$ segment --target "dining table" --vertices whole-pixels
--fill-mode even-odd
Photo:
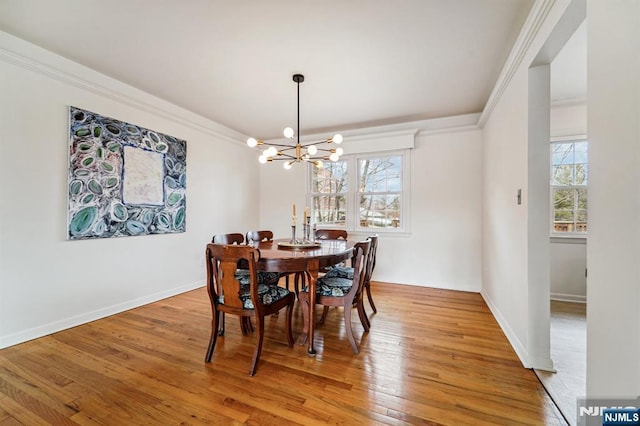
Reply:
[[[260,250],[260,258],[257,263],[258,271],[277,272],[282,274],[293,273],[304,273],[308,287],[310,308],[308,312],[308,330],[304,330],[299,341],[301,345],[308,344],[308,353],[313,356],[316,352],[314,345],[316,290],[319,270],[341,263],[351,257],[355,241],[345,240],[322,240],[310,242],[293,242],[289,239],[275,239],[270,241],[253,242],[248,244]]]

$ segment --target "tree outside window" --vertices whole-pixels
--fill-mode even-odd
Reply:
[[[588,172],[588,143],[585,139],[578,141],[554,142],[551,145],[551,189],[553,208],[553,232],[560,233],[585,233],[587,229],[587,194]]]

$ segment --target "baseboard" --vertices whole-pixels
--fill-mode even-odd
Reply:
[[[587,303],[586,296],[569,294],[557,293],[551,293],[550,295],[550,299],[552,300],[569,302],[582,303]]]
[[[488,295],[483,290],[480,293],[508,340],[522,364],[526,368],[532,368],[528,353],[527,351],[508,324],[504,317]]]
[[[0,349],[18,344],[83,324],[103,318],[131,309],[177,295],[203,286],[203,281],[188,284],[121,303],[71,317],[58,320],[47,324],[0,337]]]

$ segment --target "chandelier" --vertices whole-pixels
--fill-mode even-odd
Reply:
[[[262,153],[259,157],[259,162],[263,164],[276,160],[280,160],[285,161],[283,165],[285,169],[290,170],[294,163],[307,162],[311,163],[318,168],[323,168],[323,161],[338,161],[343,152],[342,148],[332,148],[331,143],[339,144],[343,141],[343,137],[339,134],[335,134],[333,137],[319,141],[301,144],[300,139],[300,85],[304,80],[303,74],[295,74],[292,79],[297,85],[297,141],[294,141],[294,130],[290,127],[285,128],[283,132],[285,137],[295,143],[294,145],[288,144],[281,144],[271,143],[267,148],[263,149]],[[247,145],[252,148],[265,145],[264,141],[250,137],[247,141]],[[322,144],[326,144],[326,148],[318,147]]]

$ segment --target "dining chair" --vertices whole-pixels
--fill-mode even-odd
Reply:
[[[270,230],[258,230],[256,231],[250,231],[246,233],[246,238],[247,244],[254,242],[258,243],[265,241],[273,241],[274,233]],[[304,275],[300,273],[295,273],[295,289],[296,297],[298,293],[299,283],[300,279],[304,280]],[[290,273],[283,273],[278,275],[278,277],[285,277],[285,284],[287,289],[289,289],[289,277]]]
[[[317,229],[315,232],[315,236],[316,240],[347,240],[348,236],[348,232],[343,229]],[[325,273],[331,269],[332,267],[321,268],[320,272]],[[341,264],[335,266],[343,266],[342,262]]]
[[[228,234],[215,234],[212,238],[212,243],[219,244],[230,244],[243,245],[245,241],[242,233],[230,233]],[[259,284],[277,285],[280,277],[279,273],[271,272],[258,271],[258,280]],[[239,267],[236,271],[236,275],[245,285],[248,284],[249,276],[248,278],[249,272],[245,262],[240,262]],[[239,317],[242,334],[245,335],[254,331],[250,318],[244,317]],[[225,329],[225,317],[223,312],[219,333],[220,335],[224,335]]]
[[[371,241],[371,245],[369,251],[365,276],[364,281],[364,292],[374,313],[377,313],[377,309],[373,301],[371,290],[371,280],[374,267],[375,269],[378,241],[378,235],[375,234],[368,237]],[[340,277],[348,279],[353,279],[353,267],[338,265],[330,268],[325,275],[327,277]],[[366,324],[362,323],[367,331],[370,326],[370,321],[365,311]],[[364,306],[362,308],[364,311]]]
[[[329,239],[335,240],[338,239],[348,239],[348,232],[343,229],[317,229],[315,232],[315,238],[320,240]]]
[[[322,276],[318,278],[316,290],[316,304],[323,305],[323,314],[319,323],[323,325],[329,306],[343,306],[345,327],[350,344],[354,353],[359,354],[359,348],[354,337],[351,322],[352,308],[356,307],[365,332],[369,330],[366,324],[366,316],[363,309],[362,296],[367,260],[371,243],[369,239],[355,244],[351,260],[354,272],[352,279]],[[304,286],[298,295],[303,310],[304,324],[304,330],[309,331],[309,286]]]
[[[292,316],[295,297],[293,293],[282,287],[258,283],[257,265],[260,255],[259,250],[250,246],[242,245],[214,244],[209,243],[206,248],[207,287],[212,309],[211,335],[205,359],[207,363],[211,361],[218,336],[220,313],[232,314],[248,318],[254,317],[257,325],[256,345],[249,373],[250,377],[255,374],[260,357],[264,338],[265,317],[277,312],[286,307],[286,336],[289,347],[293,347],[292,322]],[[240,263],[246,264],[248,272],[248,283],[239,278],[236,272]]]

